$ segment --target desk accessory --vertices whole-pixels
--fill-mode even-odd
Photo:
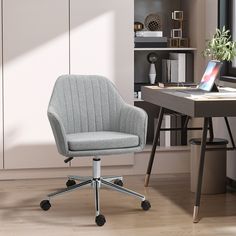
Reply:
[[[149,53],[147,56],[147,59],[150,64],[149,77],[150,82],[151,84],[155,84],[156,76],[156,71],[155,64],[157,60],[158,57],[157,54],[152,52],[153,53]]]
[[[183,11],[173,11],[171,17],[172,15],[172,19],[174,22],[174,26],[172,30],[171,28],[171,37],[169,40],[169,46],[172,47],[188,47],[189,43],[189,42],[188,38],[184,38],[183,35],[183,25],[184,15]],[[175,26],[176,25],[178,26]]]
[[[151,13],[153,14],[149,14],[145,19],[144,26],[145,24],[146,29],[150,30],[151,31],[160,31],[162,28],[161,22],[161,18],[160,15],[159,15],[155,13]]]

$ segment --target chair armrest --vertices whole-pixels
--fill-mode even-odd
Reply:
[[[147,114],[143,109],[133,106],[125,104],[121,111],[120,121],[119,125],[120,131],[121,132],[132,134],[139,136],[140,143],[140,147],[143,149],[146,143],[147,126],[148,118]]]
[[[66,134],[65,129],[59,116],[55,111],[49,110],[48,111],[48,118],[50,122],[51,127],[53,131],[53,133],[55,140],[57,146],[58,152],[64,156],[68,156],[68,144],[66,138]]]

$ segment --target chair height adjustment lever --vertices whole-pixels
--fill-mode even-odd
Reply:
[[[70,157],[66,159],[65,158],[64,162],[67,163],[71,161],[72,159],[73,161],[73,157]]]

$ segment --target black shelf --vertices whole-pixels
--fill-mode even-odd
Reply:
[[[220,81],[223,81],[232,83],[236,83],[236,77],[230,76],[221,76],[220,79]]]
[[[140,82],[134,82],[134,91],[136,92],[141,91],[141,87],[144,86],[152,86],[150,85],[155,86],[156,85],[157,87],[158,83],[153,84],[145,82],[144,83]]]

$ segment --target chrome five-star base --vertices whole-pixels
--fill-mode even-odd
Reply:
[[[48,198],[47,200],[43,200],[40,204],[41,208],[46,211],[50,209],[51,206],[50,201],[52,198],[81,188],[88,185],[91,185],[94,190],[95,198],[95,221],[98,226],[101,226],[105,224],[106,220],[105,218],[100,212],[99,189],[100,191],[101,186],[104,186],[110,188],[119,192],[127,194],[135,197],[141,199],[141,206],[143,210],[148,211],[151,206],[149,202],[150,201],[145,200],[145,196],[133,191],[123,187],[122,177],[118,176],[113,176],[101,177],[101,162],[100,158],[96,157],[93,160],[93,175],[92,177],[70,176],[68,177],[70,182],[67,182],[67,184],[68,188],[63,189],[59,191],[52,193],[47,196]],[[75,180],[79,180],[84,182],[76,184]]]

